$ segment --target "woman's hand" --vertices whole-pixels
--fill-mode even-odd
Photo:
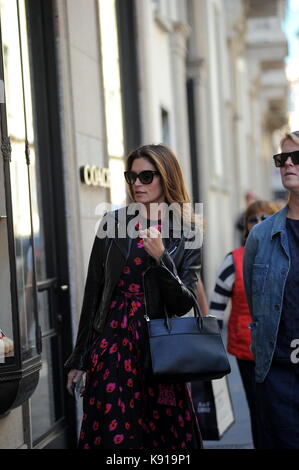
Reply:
[[[140,237],[144,240],[144,247],[147,253],[152,257],[158,262],[165,249],[162,241],[162,237],[160,232],[154,227],[149,227],[149,229],[144,230],[140,230],[139,235],[140,233]]]
[[[67,385],[67,389],[69,393],[73,396],[74,394],[73,392],[74,384],[77,384],[80,380],[84,372],[85,371],[73,369],[71,370],[70,370],[68,374]]]

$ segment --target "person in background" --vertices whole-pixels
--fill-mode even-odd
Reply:
[[[244,258],[244,279],[247,299],[251,316],[252,350],[255,356],[255,375],[261,447],[267,449],[299,449],[299,362],[295,347],[298,351],[299,323],[299,130],[285,135],[281,142],[281,153],[273,155],[275,166],[280,168],[282,184],[289,192],[289,200],[285,207],[255,227],[250,233],[246,242]]]
[[[220,268],[213,293],[210,300],[210,314],[216,316],[220,323],[223,321],[224,312],[230,299],[231,301],[231,309],[228,321],[227,344],[227,348],[228,352],[236,357],[237,362],[245,392],[250,414],[251,426],[254,447],[259,448],[257,421],[254,370],[254,357],[250,349],[251,339],[249,324],[251,320],[245,293],[243,278],[243,267],[244,245],[227,254]],[[245,240],[253,227],[275,212],[276,208],[273,203],[262,201],[256,201],[249,205],[246,211],[244,220],[245,224],[244,237]]]
[[[237,234],[235,244],[236,242],[236,246],[241,246],[244,244],[245,224],[245,214],[246,210],[249,206],[251,204],[257,200],[257,198],[256,194],[252,191],[248,191],[245,195],[245,210],[244,210],[239,214],[235,223],[235,227]]]

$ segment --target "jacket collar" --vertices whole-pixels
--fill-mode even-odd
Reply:
[[[106,215],[108,224],[108,228],[107,233],[109,238],[113,238],[115,243],[121,252],[125,259],[127,259],[129,255],[130,250],[132,241],[132,237],[126,235],[126,232],[128,225],[137,215],[136,213],[128,213],[128,209],[126,206],[115,211],[109,212]],[[169,225],[170,236],[162,239],[164,245],[166,249],[170,250],[173,246],[179,244],[181,237],[181,233],[176,233],[176,232],[171,221],[170,220]],[[133,222],[131,226],[131,230],[134,230]]]
[[[280,233],[285,232],[286,228],[286,221],[288,210],[288,205],[285,206],[285,207],[275,214],[274,220],[271,233],[271,238],[273,238],[276,234]]]

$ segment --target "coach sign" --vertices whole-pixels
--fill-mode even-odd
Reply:
[[[89,186],[110,187],[110,172],[108,168],[102,168],[92,165],[94,166],[88,165],[80,167],[80,178],[81,182]]]

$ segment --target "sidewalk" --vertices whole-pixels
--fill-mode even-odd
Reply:
[[[234,356],[228,354],[229,359],[232,371],[228,376],[228,380],[234,412],[235,420],[234,424],[226,431],[220,441],[204,441],[204,448],[209,449],[253,449],[248,407],[239,372],[236,360]]]

